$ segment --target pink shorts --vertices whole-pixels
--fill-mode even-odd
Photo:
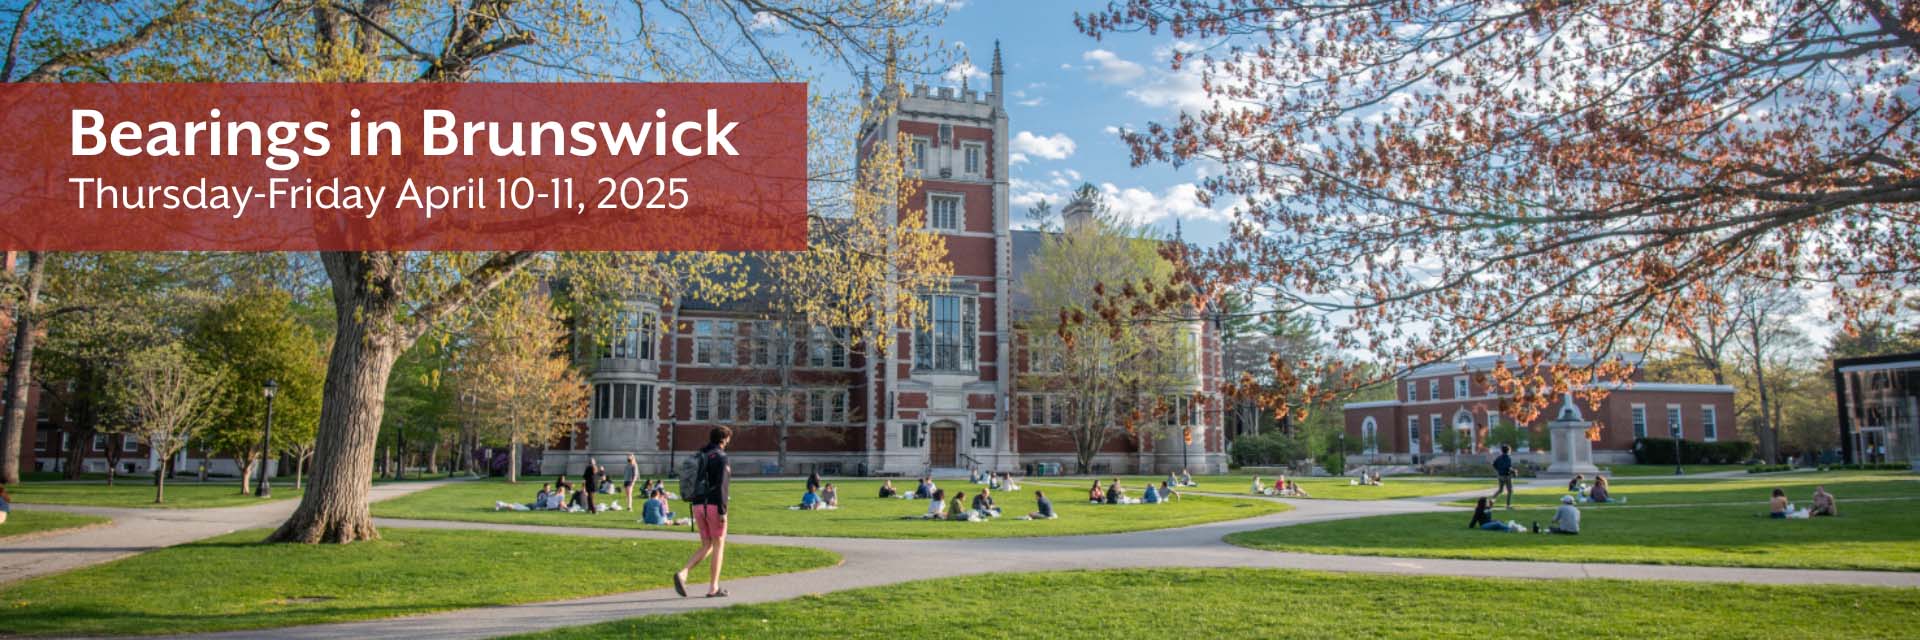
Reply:
[[[727,525],[726,517],[716,505],[703,505],[692,506],[693,517],[700,536],[702,540],[713,540],[725,536]]]

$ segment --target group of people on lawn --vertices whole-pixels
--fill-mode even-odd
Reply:
[[[1128,497],[1125,487],[1121,486],[1118,478],[1113,478],[1104,489],[1098,479],[1094,480],[1089,492],[1089,503],[1094,504],[1118,505],[1123,504],[1156,504],[1178,500],[1181,496],[1175,488],[1171,473],[1170,480],[1161,482],[1157,487],[1152,481],[1146,482],[1139,498]],[[1192,482],[1188,476],[1187,482]]]
[[[790,508],[797,510],[830,510],[839,508],[837,489],[830,483],[823,483],[820,475],[816,472],[809,475],[806,485],[806,489],[799,504]]]
[[[1270,487],[1264,486],[1260,476],[1253,476],[1251,492],[1257,495],[1305,498],[1312,497],[1296,482],[1288,480],[1285,475],[1281,475],[1275,479],[1274,484]]]
[[[542,485],[531,504],[496,501],[495,510],[584,512],[594,514],[607,511],[633,510],[636,491],[645,500],[653,500],[657,492],[664,499],[672,499],[661,481],[638,482],[638,466],[633,455],[627,457],[627,474],[623,484],[616,486],[607,470],[591,459],[578,486],[570,482],[565,474],[558,475],[554,483]],[[620,500],[596,500],[596,496],[612,496],[625,495],[624,505]]]
[[[1562,496],[1554,517],[1544,531],[1538,522],[1523,527],[1516,521],[1499,521],[1492,517],[1493,501],[1504,493],[1507,499],[1506,509],[1512,510],[1513,489],[1512,485],[1513,469],[1509,446],[1503,445],[1493,465],[1498,476],[1498,487],[1492,496],[1479,498],[1469,524],[1470,528],[1491,531],[1549,533],[1577,535],[1580,529],[1580,512],[1575,505],[1582,502],[1601,503],[1625,503],[1626,499],[1613,495],[1609,479],[1605,476],[1596,476],[1590,486],[1582,474],[1575,474],[1569,482],[1566,495]],[[1783,489],[1773,488],[1768,517],[1777,519],[1837,516],[1835,497],[1822,486],[1816,486],[1810,508],[1796,510]]]

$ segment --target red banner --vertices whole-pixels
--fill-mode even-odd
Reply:
[[[0,218],[0,250],[552,250],[705,251],[804,250],[807,224],[807,95],[804,83],[695,84],[402,84],[0,84]]]

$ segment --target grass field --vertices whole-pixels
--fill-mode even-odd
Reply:
[[[87,526],[109,522],[110,518],[42,510],[20,510],[16,509],[9,514],[5,523],[0,525],[0,541],[12,537]]]
[[[151,634],[263,628],[397,616],[433,611],[579,597],[670,586],[670,575],[696,547],[693,542],[607,539],[498,532],[435,531],[387,528],[382,540],[344,545],[271,545],[258,543],[268,531],[245,531],[191,544],[162,549],[68,573],[31,580],[0,589],[0,627],[8,635]],[[803,570],[833,565],[839,559],[830,552],[792,547],[729,545],[725,568],[728,578]]]
[[[1674,476],[1672,465],[1653,465],[1627,464],[1602,467],[1609,475],[1616,478]],[[1683,469],[1686,475],[1733,471],[1744,472],[1746,465],[1684,465]]]
[[[103,482],[70,481],[58,482],[28,482],[9,487],[15,502],[30,504],[51,504],[135,508],[203,508],[240,506],[260,503],[250,494],[240,494],[238,483],[200,483],[192,480],[169,481],[165,488],[165,503],[154,504],[155,491],[150,478],[120,478],[111,488]],[[272,487],[272,500],[298,498],[302,493],[290,485],[282,486],[277,484]]]
[[[1581,536],[1563,536],[1498,533],[1467,529],[1467,512],[1384,516],[1298,525],[1230,535],[1229,543],[1275,551],[1386,556],[1725,566],[1920,571],[1920,484],[1909,475],[1857,473],[1795,474],[1795,483],[1785,486],[1794,499],[1804,504],[1814,484],[1824,484],[1838,496],[1841,517],[1804,520],[1764,519],[1767,492],[1785,478],[1713,480],[1686,482],[1620,481],[1614,494],[1630,498],[1622,505],[1582,505]],[[1523,492],[1513,511],[1497,510],[1494,516],[1527,524],[1550,521],[1561,491]]]
[[[1210,498],[1194,496],[1166,505],[1088,505],[1082,490],[1030,485],[1012,495],[995,495],[1006,516],[989,522],[933,522],[902,518],[926,512],[927,500],[877,499],[879,480],[831,480],[841,493],[839,510],[797,511],[786,508],[798,503],[805,482],[794,480],[734,482],[729,507],[729,533],[742,534],[847,537],[935,539],[1077,535],[1167,528],[1256,516],[1288,510],[1285,504],[1249,498]],[[511,485],[498,481],[462,482],[374,504],[374,514],[380,517],[641,529],[634,512],[589,513],[494,511],[494,500],[530,502],[543,478]],[[1055,520],[1022,521],[1014,518],[1035,509],[1034,489],[1047,492],[1060,517]],[[964,491],[969,501],[979,486],[949,481],[941,486],[949,492]],[[690,511],[684,502],[673,501],[675,514],[684,516]],[[895,486],[911,492],[911,480]]]
[[[1305,477],[1292,477],[1314,499],[1363,500],[1387,500],[1445,494],[1492,486],[1492,479],[1484,480],[1449,478],[1419,478],[1385,477],[1382,486],[1355,486],[1349,478]],[[1187,491],[1250,495],[1252,475],[1233,474],[1212,476],[1194,476],[1197,487],[1180,489]],[[1074,488],[1083,498],[1092,484],[1093,477],[1036,477],[1031,482]],[[1120,476],[1123,487],[1136,494],[1147,480],[1159,484],[1166,476]],[[1275,476],[1260,476],[1264,485],[1271,486]],[[1111,477],[1101,477],[1103,487]]]
[[[1908,638],[1920,621],[1920,590],[1863,587],[1718,585],[1619,581],[1547,581],[1387,576],[1248,569],[1169,569],[991,575],[925,581],[686,614],[641,618],[521,637],[547,640],[598,638],[779,638],[783,639],[1048,637],[1053,638],[1521,638]]]
[[[1806,504],[1816,486],[1825,486],[1844,505],[1847,500],[1863,498],[1920,498],[1920,475],[1906,472],[1835,471],[1782,474],[1744,475],[1721,479],[1678,480],[1667,478],[1631,478],[1611,482],[1611,492],[1615,497],[1626,498],[1626,503],[1583,505],[1599,509],[1653,505],[1702,504],[1753,505],[1764,510],[1773,488],[1781,488],[1797,503]],[[1540,489],[1523,489],[1516,492],[1515,505],[1555,506],[1560,497],[1569,494],[1562,485]],[[1453,503],[1471,507],[1472,500],[1460,500]]]

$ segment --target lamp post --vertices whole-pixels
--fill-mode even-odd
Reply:
[[[271,430],[273,418],[273,406],[278,384],[270,378],[263,386],[263,394],[267,401],[267,412],[261,449],[261,465],[255,494],[257,498],[265,498],[270,497],[271,490],[269,484],[267,469],[270,458]]]
[[[1675,443],[1675,469],[1674,474],[1677,476],[1684,475],[1681,453],[1682,441],[1682,433],[1680,429],[1676,427],[1671,429],[1671,433]]]

